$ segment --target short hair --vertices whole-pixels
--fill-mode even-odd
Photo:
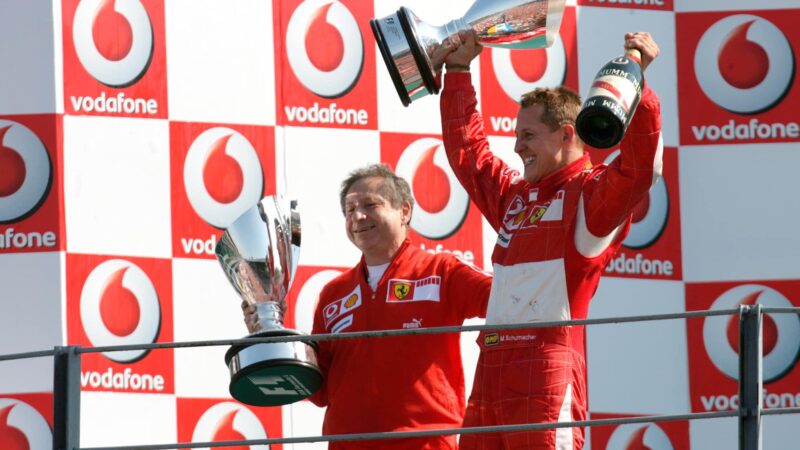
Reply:
[[[360,180],[366,178],[379,178],[383,180],[383,185],[380,193],[387,199],[394,208],[400,208],[404,202],[409,202],[413,211],[414,201],[409,184],[405,179],[396,175],[386,164],[371,164],[352,171],[345,180],[341,183],[340,194],[340,203],[343,214],[345,211],[345,198],[348,192],[353,185]]]
[[[536,105],[543,105],[543,112],[540,120],[553,131],[557,129],[562,125],[570,123],[574,124],[581,109],[582,103],[579,95],[571,89],[563,86],[559,86],[554,88],[548,88],[540,87],[522,95],[519,103],[521,108],[525,108]]]

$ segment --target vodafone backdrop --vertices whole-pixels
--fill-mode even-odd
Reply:
[[[417,205],[412,223],[414,243],[431,252],[454,252],[487,270],[496,237],[446,166],[436,96],[403,107],[375,46],[367,21],[407,6],[428,23],[441,24],[464,13],[472,1],[386,0],[162,0],[6,0],[0,3],[0,306],[0,354],[45,350],[64,345],[96,346],[234,338],[246,335],[237,297],[212,253],[223,228],[263,196],[279,193],[299,200],[303,224],[301,260],[290,295],[286,326],[309,331],[320,287],[357,261],[360,253],[347,241],[337,195],[339,183],[352,168],[384,161],[411,182]],[[800,87],[797,66],[800,55],[800,9],[794,0],[569,0],[558,40],[550,49],[532,51],[485,49],[472,70],[493,151],[516,168],[522,166],[513,151],[516,99],[535,86],[564,84],[584,94],[601,65],[620,53],[625,31],[650,30],[663,52],[647,72],[647,81],[662,98],[665,176],[637,209],[630,235],[607,269],[591,307],[591,318],[733,308],[741,304],[800,307],[800,196]],[[135,445],[319,435],[323,411],[304,401],[285,408],[252,408],[230,399],[223,347],[86,354],[82,356],[81,446]],[[732,410],[738,408],[736,318],[722,317],[597,326],[587,328],[590,418],[604,418]],[[51,359],[0,362],[0,449],[49,450],[53,424]],[[735,418],[595,428],[588,439],[591,449],[731,449],[738,444]],[[764,320],[765,407],[800,407],[800,321],[797,316],[769,315]],[[796,440],[796,415],[764,417],[764,449],[784,449]],[[477,355],[474,334],[463,334],[469,382]],[[612,161],[617,151],[593,151],[594,162]]]

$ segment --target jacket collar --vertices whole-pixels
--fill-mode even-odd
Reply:
[[[585,152],[580,158],[548,175],[535,184],[529,186],[533,188],[537,188],[543,191],[548,191],[559,188],[564,183],[578,174],[593,167],[588,152]]]

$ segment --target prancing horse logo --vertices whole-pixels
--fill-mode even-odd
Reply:
[[[393,291],[397,299],[401,300],[405,298],[409,294],[410,290],[410,284],[406,283],[398,283],[393,286]]]

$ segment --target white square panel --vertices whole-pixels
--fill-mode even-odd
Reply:
[[[5,70],[0,71],[0,114],[18,114],[63,112],[63,104],[56,91],[62,82],[61,74],[56,74],[58,59],[60,60],[61,26],[53,22],[62,20],[60,14],[54,14],[54,8],[60,13],[60,2],[20,0],[8,0],[0,3],[0,54]]]
[[[684,280],[689,281],[706,281],[799,278],[800,272],[797,256],[800,252],[800,235],[797,231],[800,220],[800,180],[795,172],[800,160],[797,144],[781,144],[698,146],[679,147],[680,187]]]
[[[46,350],[65,344],[63,318],[63,253],[53,253],[9,254],[0,255],[0,355]],[[37,358],[0,362],[0,392],[38,392],[53,391],[53,357]]]
[[[759,9],[759,10],[768,9],[798,8],[797,0],[759,0],[755,1],[751,0],[674,0],[674,7],[675,11],[722,11],[724,10],[733,11]]]
[[[322,426],[324,419],[326,408],[321,408],[306,400],[282,407],[283,429],[284,437],[305,437],[322,435]],[[288,444],[284,445],[284,449],[289,450],[321,450],[327,448],[327,443],[317,442],[315,443],[304,443]]]
[[[440,99],[438,95],[430,95],[414,101],[408,107],[404,107],[398,95],[385,64],[372,35],[364,39],[370,45],[375,45],[378,95],[378,128],[382,131],[425,133],[441,133],[441,118],[439,105]],[[424,22],[432,26],[440,26],[451,20],[462,17],[471,3],[468,2],[411,0],[387,0],[375,2],[375,18],[379,19],[393,14],[402,6],[407,7]],[[471,66],[472,79],[480,100],[480,78],[479,65],[476,58]]]
[[[585,97],[599,69],[613,58],[623,53],[624,33],[644,30],[650,32],[660,49],[660,54],[645,71],[645,79],[650,87],[658,96],[661,102],[662,132],[665,146],[674,146],[678,144],[678,106],[677,101],[675,29],[674,13],[667,11],[654,11],[630,9],[591,7],[578,8],[578,57],[580,94]]]
[[[271,2],[256,0],[241,0],[234,2],[222,2],[214,0],[174,0],[165,2],[169,117],[174,120],[275,125],[275,75],[272,10]]]
[[[176,398],[172,395],[112,393],[108,392],[81,392],[80,445],[84,447],[143,445],[168,444],[177,442],[177,413]]]
[[[736,418],[724,418],[722,419],[715,419],[697,420],[689,421],[690,433],[690,447],[693,449],[734,449],[738,448],[738,422]]]
[[[108,254],[153,257],[171,257],[171,234],[169,154],[168,122],[163,120],[65,116],[64,121],[64,197],[68,253]]]
[[[287,190],[288,198],[298,199],[303,231],[301,250],[299,262],[304,265],[333,266],[349,267],[357,263],[362,253],[346,237],[344,219],[340,204],[339,193],[341,182],[354,170],[380,161],[379,133],[376,131],[286,127],[284,132]]]
[[[213,340],[242,338],[248,334],[240,307],[241,300],[225,276],[220,264],[215,260],[207,260],[175,258],[173,262],[173,280],[174,334],[176,342]],[[207,347],[179,348],[175,350],[175,392],[178,397],[230,398],[228,389],[230,377],[224,358],[229,346],[209,346]]]
[[[684,319],[587,326],[587,369],[589,377],[589,405],[593,411],[613,412],[631,414],[683,414],[690,411],[688,373],[687,336]],[[671,281],[639,280],[603,277],[591,304],[589,317],[593,318],[680,313],[685,312],[683,283]]]

